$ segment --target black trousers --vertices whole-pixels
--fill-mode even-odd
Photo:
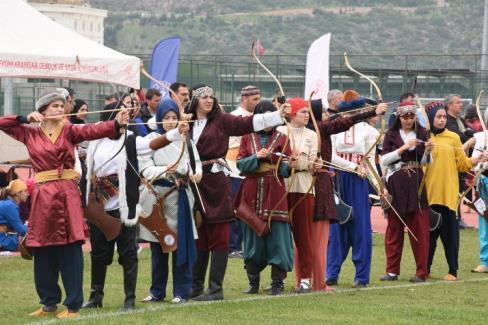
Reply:
[[[430,232],[430,240],[429,257],[428,270],[430,271],[436,249],[437,241],[439,235],[444,248],[445,255],[449,269],[448,273],[457,277],[459,248],[459,222],[454,211],[449,210],[446,206],[436,205],[432,205],[431,208],[442,214],[442,225],[437,229]]]
[[[138,263],[136,236],[136,227],[127,227],[123,224],[121,232],[118,237],[111,241],[107,241],[101,230],[94,225],[90,224],[91,260],[93,264],[102,265],[110,265],[113,260],[115,242],[117,245],[117,250],[119,257],[117,262],[121,265],[131,266]],[[116,218],[120,218],[119,210],[112,211],[108,211],[107,213]]]
[[[63,303],[69,310],[78,311],[81,307],[83,303],[83,266],[82,241],[66,245],[41,247],[34,249],[34,277],[36,290],[40,298],[40,303],[46,306],[54,306],[61,302],[62,293],[58,284],[59,274],[61,274],[62,282],[66,293],[66,297]]]

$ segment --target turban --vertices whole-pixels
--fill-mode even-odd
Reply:
[[[18,193],[27,189],[27,185],[21,180],[20,179],[16,179],[16,180],[11,181],[8,186],[8,192],[10,195],[14,195]]]

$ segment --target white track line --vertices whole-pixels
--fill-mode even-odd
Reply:
[[[275,299],[284,299],[292,297],[302,297],[322,295],[332,295],[355,292],[362,291],[372,291],[411,288],[424,286],[445,285],[453,285],[467,283],[488,281],[488,277],[484,277],[450,282],[441,280],[432,281],[421,283],[416,283],[396,285],[378,286],[369,287],[358,289],[351,288],[349,289],[337,289],[332,292],[314,292],[307,294],[287,294],[275,296],[263,295],[236,299],[204,302],[193,302],[177,305],[165,304],[161,304],[154,306],[139,308],[133,311],[128,312],[124,311],[118,311],[95,313],[81,316],[75,319],[67,319],[63,321],[79,321],[101,319],[108,317],[114,317],[131,314],[140,314],[168,309],[183,308],[190,308],[194,306],[217,304],[239,304],[243,302],[248,302]],[[51,324],[59,322],[61,320],[51,319],[46,321],[27,323],[32,325]]]

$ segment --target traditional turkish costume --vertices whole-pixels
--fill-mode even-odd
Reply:
[[[161,207],[168,226],[176,235],[176,250],[172,252],[173,302],[183,302],[188,299],[192,284],[192,270],[196,257],[196,250],[195,241],[198,237],[193,216],[193,208],[195,201],[195,197],[190,187],[189,173],[202,174],[201,162],[196,147],[191,140],[187,139],[184,147],[182,141],[175,141],[163,148],[159,149],[148,155],[140,155],[138,159],[140,172],[149,182],[153,181],[154,192],[160,198],[164,198],[164,207]],[[148,297],[143,300],[147,302],[154,301],[162,301],[166,296],[166,289],[169,272],[168,268],[169,254],[164,252],[159,239],[148,229],[140,223],[138,238],[150,242],[151,252],[151,285]],[[141,193],[139,206],[145,216],[150,216],[156,203],[146,186]],[[158,106],[156,116],[156,123],[164,121],[163,117],[171,110],[178,115],[178,108],[175,102],[169,99],[164,99]],[[158,124],[157,132],[151,133],[144,138],[152,139],[167,132]],[[167,169],[175,164],[175,172],[168,173]]]
[[[33,125],[28,125],[26,119],[20,116],[8,116],[0,118],[0,129],[15,139],[26,145],[35,175],[36,184],[31,197],[32,203],[26,240],[27,247],[33,247],[34,263],[34,277],[37,291],[43,305],[54,308],[61,300],[61,291],[57,285],[60,272],[67,296],[63,303],[71,311],[76,311],[81,308],[83,301],[82,283],[83,275],[83,264],[82,245],[86,239],[87,229],[83,216],[77,179],[81,176],[74,170],[76,145],[86,140],[93,140],[105,137],[114,137],[118,135],[118,125],[115,121],[111,121],[94,124],[78,125],[60,122],[50,134],[45,128]]]
[[[90,222],[91,264],[91,292],[89,301],[85,304],[84,308],[102,307],[107,266],[112,263],[115,245],[119,256],[118,261],[123,267],[125,299],[123,308],[127,310],[133,309],[135,304],[135,292],[137,277],[138,263],[136,237],[136,226],[137,221],[136,206],[139,200],[139,187],[140,183],[137,155],[149,155],[152,151],[149,146],[150,139],[135,136],[129,131],[125,131],[129,133],[126,138],[122,136],[116,140],[106,138],[90,142],[88,149],[86,161],[87,169],[87,189],[95,192],[98,202],[103,203],[106,213],[113,217],[121,220],[122,224],[121,232],[115,239],[108,241],[101,229]]]
[[[256,131],[282,124],[282,119],[279,112],[268,113],[245,117],[234,116],[218,110],[212,119],[202,119],[194,122],[191,126],[190,132],[192,139],[196,144],[203,165],[203,176],[199,186],[201,191],[204,208],[199,207],[198,209],[202,216],[203,224],[198,230],[197,251],[197,258],[193,272],[193,287],[190,297],[199,300],[214,300],[223,299],[223,290],[222,286],[227,264],[230,229],[229,223],[234,220],[234,216],[229,179],[229,171],[225,159],[228,150],[229,136],[241,136]],[[210,252],[212,253],[209,276],[209,287],[204,295],[203,288]]]
[[[269,227],[269,231],[266,235],[260,236],[249,226],[243,223],[244,262],[250,286],[248,293],[258,293],[260,278],[260,272],[269,264],[272,268],[271,275],[272,279],[271,294],[278,294],[282,292],[283,284],[283,279],[286,273],[292,271],[293,261],[293,245],[288,215],[288,207],[287,200],[283,199],[286,195],[286,188],[284,182],[284,177],[289,177],[290,173],[288,164],[283,162],[277,167],[278,156],[272,154],[282,152],[289,156],[291,152],[288,145],[283,151],[287,137],[278,131],[263,132],[245,135],[242,139],[238,156],[237,166],[245,177],[237,195],[235,205],[236,209],[242,204],[250,204],[253,212]],[[263,148],[267,148],[271,153],[268,159],[257,159],[257,153]],[[278,168],[278,178],[275,177],[275,168]]]
[[[312,230],[313,254],[312,281],[312,286],[313,290],[326,290],[327,288],[324,280],[326,272],[328,246],[330,227],[330,223],[335,223],[337,220],[337,214],[334,200],[333,179],[334,173],[331,168],[325,167],[321,167],[317,172],[315,176],[316,179],[314,187],[315,191],[315,203],[313,216],[314,226]],[[345,117],[339,116],[334,119],[321,121],[322,117],[322,100],[312,100],[312,109],[315,117],[318,122],[321,140],[321,158],[327,162],[332,162],[332,147],[331,136],[338,133],[345,132],[355,124],[361,121],[376,115],[375,111],[362,113],[349,117]]]
[[[369,283],[372,248],[372,243],[368,181],[351,172],[339,171],[336,178],[338,191],[343,201],[352,207],[352,218],[346,223],[342,225],[337,223],[330,226],[330,233],[327,263],[327,284],[336,284],[341,268],[352,246],[352,259],[356,269],[354,280],[355,286],[364,286]],[[356,169],[359,164],[364,163],[363,160],[368,159],[371,165],[375,166],[374,154],[373,150],[365,157],[368,150],[375,145],[378,135],[378,131],[367,123],[362,122],[353,126],[347,131],[332,136],[332,161],[351,171]],[[354,108],[363,107],[368,100],[360,97],[352,101],[344,102],[338,106],[343,112]]]
[[[385,237],[385,250],[387,262],[385,279],[396,276],[400,274],[400,264],[402,255],[405,228],[399,217],[401,217],[418,240],[414,239],[409,232],[410,241],[416,265],[416,278],[411,278],[412,282],[419,282],[426,279],[428,274],[429,226],[429,215],[427,197],[424,187],[419,200],[418,193],[423,177],[423,171],[421,167],[422,160],[426,146],[422,143],[411,149],[399,154],[398,149],[411,139],[418,139],[424,142],[428,139],[425,130],[420,128],[417,132],[413,130],[408,133],[398,129],[391,129],[386,133],[383,143],[383,155],[380,162],[387,168],[386,178],[387,182],[387,189],[392,198],[391,203],[394,208],[400,215],[396,216],[392,209],[387,209],[387,227]]]

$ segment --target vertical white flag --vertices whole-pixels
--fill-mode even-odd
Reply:
[[[323,102],[326,103],[327,94],[329,90],[329,55],[331,35],[332,34],[328,33],[313,42],[310,47],[307,54],[305,87],[304,98],[308,99],[313,90],[314,94],[312,99],[323,99]]]

